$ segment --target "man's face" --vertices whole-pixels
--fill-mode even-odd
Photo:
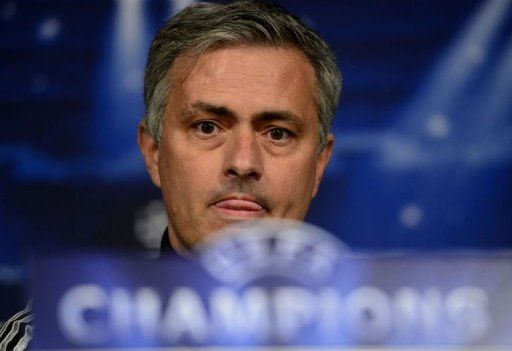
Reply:
[[[161,188],[168,213],[171,242],[175,248],[190,247],[201,241],[209,234],[232,222],[263,217],[277,217],[302,220],[305,216],[310,202],[315,195],[332,149],[332,136],[329,136],[328,146],[318,155],[318,121],[314,99],[315,81],[313,68],[298,50],[290,48],[230,47],[208,51],[195,61],[185,58],[177,61],[171,70],[172,86],[165,117],[162,142],[157,146],[143,125],[139,131],[139,142],[150,174],[154,183]]]

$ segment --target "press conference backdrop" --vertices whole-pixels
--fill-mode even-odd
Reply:
[[[336,140],[333,156],[319,194],[313,203],[307,220],[332,232],[351,247],[364,250],[397,249],[504,249],[512,247],[512,0],[326,1],[289,0],[280,2],[314,28],[335,48],[344,78],[344,88],[333,128]],[[18,1],[0,1],[0,244],[0,321],[24,304],[21,288],[26,280],[24,260],[30,250],[91,246],[153,249],[157,247],[166,219],[158,191],[150,184],[136,145],[136,126],[143,113],[142,84],[144,63],[151,38],[167,17],[193,1],[92,0]]]

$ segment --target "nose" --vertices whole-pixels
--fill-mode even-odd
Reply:
[[[231,179],[236,178],[243,181],[252,180],[260,180],[263,170],[262,153],[258,142],[256,133],[248,128],[247,130],[243,129],[233,132],[229,141],[226,145],[224,164],[224,172],[225,176]]]

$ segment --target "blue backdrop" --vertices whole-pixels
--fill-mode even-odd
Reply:
[[[320,32],[335,48],[344,77],[344,89],[333,129],[336,139],[334,156],[319,193],[313,203],[307,220],[336,234],[349,245],[361,249],[450,249],[511,248],[512,240],[512,0],[327,1],[285,0],[278,1]],[[136,126],[143,113],[142,78],[146,54],[153,34],[171,14],[192,1],[95,0],[13,1],[0,1],[0,228],[0,321],[23,303],[20,287],[25,279],[22,261],[29,250],[73,246],[132,247],[156,248],[166,221],[159,193],[150,183],[136,146]]]

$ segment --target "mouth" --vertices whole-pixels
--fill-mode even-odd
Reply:
[[[223,199],[219,201],[214,203],[214,208],[219,211],[221,215],[228,217],[245,218],[257,218],[263,216],[266,212],[266,208],[261,204],[255,200],[247,198],[236,198],[234,197],[232,198]]]

